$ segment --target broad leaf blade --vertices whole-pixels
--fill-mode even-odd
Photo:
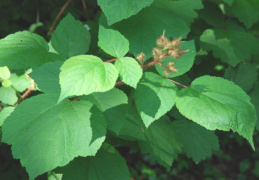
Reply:
[[[77,179],[102,180],[128,180],[130,175],[126,162],[123,158],[117,151],[116,149],[109,145],[105,144],[98,152],[95,157],[79,158],[77,158],[70,163],[70,164],[63,168],[58,169],[57,171],[62,173],[63,174],[62,179],[65,180]]]
[[[7,107],[3,108],[0,112],[0,126],[2,126],[6,118],[13,112],[15,108],[13,107]]]
[[[219,148],[219,142],[218,138],[214,133],[214,132],[208,130],[201,126],[196,124],[196,123],[186,120],[175,120],[177,121],[173,121],[172,125],[180,140],[180,141],[183,145],[182,149],[186,154],[189,158],[191,158],[197,163],[212,155],[212,151],[218,150]]]
[[[88,150],[93,136],[90,120],[91,112],[90,114],[91,103],[86,101],[72,101],[74,102],[64,101],[57,105],[58,96],[53,94],[47,94],[45,95],[40,95],[23,101],[16,109],[6,120],[3,126],[3,142],[5,142],[12,145],[13,156],[20,159],[22,165],[26,167],[27,172],[29,173],[30,179],[34,179],[37,176],[53,169],[59,166],[63,166],[73,159],[78,156],[85,156],[89,154]]]
[[[99,58],[95,56],[89,55],[79,55],[81,56],[76,56],[69,59],[61,66],[60,81],[61,89],[61,93],[59,101],[69,96],[75,95],[79,96],[80,95],[86,95],[90,94],[94,92],[104,92],[109,90],[113,88],[115,84],[118,77],[118,72],[114,65],[110,63],[105,63]]]
[[[129,43],[127,39],[119,32],[111,29],[106,29],[102,26],[99,26],[99,32],[98,39],[99,37],[98,45],[101,49],[111,56],[119,58],[125,56],[126,54],[129,50]]]
[[[108,22],[109,25],[113,24],[124,19],[131,17],[131,16],[136,14],[142,9],[150,5],[154,0],[123,0],[119,1],[105,0],[99,0],[97,1],[102,10],[107,18]]]
[[[54,48],[58,53],[66,58],[67,58],[78,55],[84,54],[89,50],[90,40],[90,34],[88,31],[80,21],[74,19],[72,15],[68,13],[61,21],[54,32],[51,38],[51,43]]]
[[[256,116],[254,107],[250,101],[250,97],[239,87],[232,82],[219,77],[203,76],[202,77],[195,79],[192,83],[190,88],[186,88],[182,89],[178,95],[176,102],[176,106],[183,115],[189,119],[201,125],[210,130],[215,130],[217,129],[225,131],[229,131],[230,129],[237,132],[248,140],[252,147],[254,148],[254,145],[252,136],[256,121]]]
[[[18,96],[17,98],[16,92],[11,86],[7,87],[2,87],[4,86],[0,87],[0,102],[1,102],[8,105],[14,105],[18,100]]]
[[[18,32],[14,34],[9,35],[3,39],[0,40],[0,66],[7,66],[11,69],[26,69],[38,67],[47,62],[54,61],[64,61],[64,58],[57,54],[48,52],[49,48],[47,42],[40,36],[36,34],[28,32],[29,31],[21,31],[23,32]]]
[[[142,70],[142,69],[136,60],[130,57],[124,57],[117,60],[116,59],[115,66],[119,72],[120,77],[122,81],[126,84],[135,88],[136,88],[137,84],[142,76],[143,71]]]
[[[154,121],[158,119],[170,110],[174,105],[176,98],[176,93],[177,89],[176,85],[172,82],[158,75],[151,72],[146,72],[138,85],[136,90],[135,93],[135,98],[136,106],[146,127],[147,127]]]
[[[258,83],[254,89],[253,89],[251,93],[250,92],[251,101],[255,107],[257,115],[257,121],[256,128],[259,132],[259,87]]]

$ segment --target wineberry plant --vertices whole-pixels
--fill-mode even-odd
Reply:
[[[207,1],[197,0],[97,0],[99,10],[93,20],[81,21],[70,13],[66,13],[53,32],[49,41],[37,34],[26,30],[10,34],[0,40],[0,108],[1,142],[11,145],[13,158],[20,160],[21,165],[25,167],[30,179],[34,179],[40,175],[49,172],[62,174],[62,179],[119,180],[129,180],[130,171],[125,160],[117,149],[126,146],[144,154],[148,154],[168,171],[179,154],[184,154],[197,163],[211,156],[213,152],[219,149],[219,141],[214,130],[236,132],[250,143],[251,149],[255,150],[253,135],[259,125],[257,118],[259,110],[259,86],[258,79],[259,51],[259,2],[251,0],[211,0]]]

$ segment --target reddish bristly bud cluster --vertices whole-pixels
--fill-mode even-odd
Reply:
[[[136,56],[136,58],[140,64],[143,64],[143,62],[145,58],[145,54],[142,52]]]
[[[170,73],[173,73],[178,71],[175,67],[175,62],[169,62],[167,66],[165,66],[159,61],[161,60],[168,56],[173,58],[176,59],[180,58],[181,57],[190,50],[187,50],[179,49],[182,42],[182,38],[176,38],[170,41],[165,36],[165,30],[162,35],[159,39],[157,39],[156,43],[158,47],[153,49],[152,53],[157,65],[164,67],[164,74],[167,75]]]

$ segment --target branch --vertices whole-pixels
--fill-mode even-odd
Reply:
[[[87,6],[86,5],[85,0],[82,0],[82,2],[84,10],[86,17],[87,20],[90,20],[89,15],[87,10]]]
[[[143,71],[144,70],[154,65],[162,59],[163,59],[169,54],[165,53],[162,58],[158,58],[142,66]]]
[[[107,63],[116,61],[118,58],[116,58],[109,60],[103,62]]]
[[[60,17],[63,13],[71,1],[72,0],[67,0],[66,2],[61,9],[55,19],[51,27],[50,28],[49,33],[48,31],[48,35],[50,35],[54,29]]]
[[[168,79],[170,81],[171,81],[176,84],[185,88],[190,88],[187,86],[182,84],[171,79],[165,78]]]

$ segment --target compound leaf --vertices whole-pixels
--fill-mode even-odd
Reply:
[[[172,58],[167,56],[162,64],[166,66],[167,66],[169,62],[173,62],[175,63],[175,67],[177,70],[177,72],[169,73],[166,76],[163,72],[164,68],[163,67],[156,64],[155,66],[160,75],[161,75],[168,78],[176,77],[181,75],[189,71],[193,65],[196,54],[195,45],[193,40],[191,41],[185,42],[184,41],[180,47],[180,49],[186,50],[190,50],[181,57],[177,59]]]
[[[142,9],[150,5],[151,5],[154,0],[123,0],[119,1],[107,0],[99,0],[97,1],[102,10],[107,18],[108,24],[111,25],[115,23],[124,19],[126,19],[136,14]]]
[[[101,180],[114,180],[118,179],[123,180],[128,180],[130,176],[130,175],[126,162],[123,158],[117,151],[116,149],[111,146],[107,144],[104,144],[104,145],[98,152],[95,157],[77,158],[70,163],[70,164],[63,168],[57,169],[57,171],[63,173],[62,180],[78,179]]]
[[[76,20],[75,19],[69,12],[61,21],[54,32],[51,38],[51,43],[54,48],[58,53],[66,58],[67,58],[78,55],[84,54],[89,50],[90,40],[91,39],[90,34],[88,31],[80,21]]]
[[[26,167],[27,172],[29,173],[30,179],[33,179],[37,176],[53,169],[59,166],[63,166],[73,159],[78,156],[86,156],[90,154],[92,155],[89,147],[93,138],[93,132],[91,125],[90,118],[91,114],[90,110],[92,106],[91,102],[83,101],[75,101],[71,102],[66,100],[58,104],[57,105],[58,95],[56,94],[43,94],[26,100],[17,106],[15,111],[6,119],[2,127],[3,133],[3,142],[12,145],[12,151],[14,158],[19,158],[22,165]]]
[[[219,142],[218,138],[214,133],[213,131],[210,131],[199,125],[191,121],[185,120],[175,120],[177,121],[173,121],[172,125],[180,140],[180,141],[183,145],[182,150],[186,153],[187,157],[191,158],[197,163],[199,163],[202,159],[203,161],[206,157],[210,157],[212,155],[212,151],[214,151],[219,149]]]
[[[115,65],[115,66],[119,72],[120,77],[123,82],[128,85],[134,87],[132,88],[136,88],[137,84],[142,76],[143,72],[141,67],[136,60],[130,57],[123,57],[116,60]]]
[[[106,92],[104,92],[98,93],[100,92],[93,93],[87,96],[83,96],[82,99],[85,100],[92,102],[94,104],[102,111],[107,122],[107,128],[117,134],[118,134],[125,120],[126,114],[128,109],[127,107],[128,99],[125,93],[118,89],[114,88]]]
[[[113,88],[115,84],[118,77],[118,72],[114,65],[110,63],[105,63],[99,58],[95,56],[91,55],[81,55],[72,57],[65,62],[61,67],[61,71],[60,76],[61,93],[59,101],[69,96],[76,95],[87,95],[94,92],[104,92],[109,90]]]
[[[221,58],[222,61],[227,63],[234,67],[235,66],[246,59],[250,59],[251,55],[254,51],[255,47],[257,47],[258,42],[254,37],[252,34],[245,32],[239,31],[235,31],[231,30],[229,31],[221,29],[208,29],[203,32],[204,33],[200,36],[201,46],[203,49],[208,51],[212,50],[213,51],[213,55],[217,58]]]
[[[98,39],[99,37],[98,45],[101,49],[111,56],[119,58],[125,56],[126,54],[129,50],[129,43],[127,39],[119,32],[111,29],[106,29],[102,26],[99,26],[99,32]]]
[[[135,92],[135,101],[137,109],[140,114],[143,121],[146,127],[147,127],[154,121],[158,119],[166,113],[174,106],[176,98],[176,93],[177,89],[176,85],[172,82],[154,73],[150,72],[145,72],[147,73],[144,73],[143,77],[140,81]]]
[[[239,64],[236,68],[228,67],[225,71],[224,78],[225,78],[232,81],[239,86],[245,91],[247,92],[252,89],[257,81],[257,76],[258,74],[257,69],[255,64],[251,64],[247,63],[248,64]]]
[[[253,132],[256,122],[256,114],[254,106],[250,103],[250,97],[239,87],[232,82],[219,77],[206,76],[202,76],[202,77],[195,79],[192,83],[190,88],[183,88],[179,93],[176,101],[176,105],[180,112],[182,114],[189,119],[201,125],[210,130],[215,130],[217,129],[225,131],[233,130],[233,131],[238,133],[248,140],[252,147],[254,148],[253,137],[252,139]]]
[[[47,42],[40,36],[36,34],[28,32],[29,31],[21,31],[23,32],[18,32],[14,34],[11,34],[4,38],[0,40],[0,66],[8,66],[9,69],[26,69],[38,67],[42,65],[47,62],[54,61],[64,61],[63,57],[57,54],[48,52],[49,48]]]

